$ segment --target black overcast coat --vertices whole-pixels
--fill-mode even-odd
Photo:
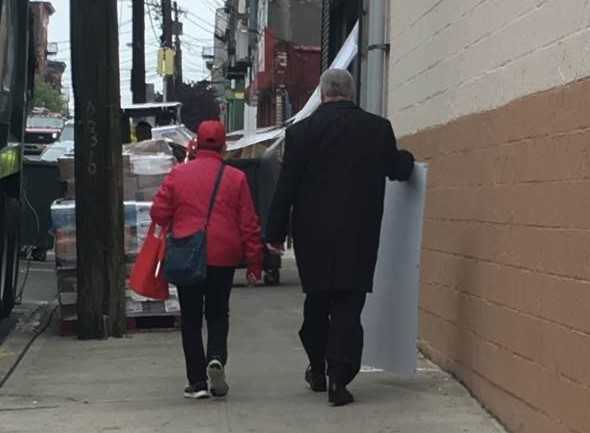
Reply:
[[[392,180],[407,180],[411,175],[415,159],[408,151],[397,151],[393,130],[388,120],[364,111],[352,102],[339,101],[322,104],[313,115],[287,129],[282,169],[268,217],[266,232],[266,241],[276,243],[284,242],[288,230],[289,218],[292,209],[292,226],[295,252],[303,289],[307,293],[329,290],[352,290],[366,292],[372,291],[383,209],[386,176]]]

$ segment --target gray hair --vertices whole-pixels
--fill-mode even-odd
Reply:
[[[350,100],[352,100],[354,96],[355,90],[354,78],[346,69],[328,69],[321,75],[320,84],[321,91],[324,97],[329,98],[340,98]]]

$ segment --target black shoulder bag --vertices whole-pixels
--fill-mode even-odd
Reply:
[[[188,286],[196,284],[203,281],[207,276],[206,244],[207,230],[209,221],[223,174],[226,165],[223,162],[217,174],[212,193],[209,201],[207,214],[203,228],[188,236],[180,238],[174,238],[171,232],[167,234],[164,264],[164,278],[170,283],[179,286]]]

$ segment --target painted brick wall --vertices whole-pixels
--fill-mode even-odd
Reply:
[[[590,433],[590,115],[589,6],[583,1],[423,0],[405,1],[391,0],[391,53],[389,81],[389,114],[402,146],[410,149],[430,166],[424,230],[420,295],[419,345],[426,354],[459,377],[493,414],[515,433]]]
[[[391,0],[390,23],[390,37],[391,49],[388,86],[390,94],[389,112],[396,125],[398,134],[405,135],[431,126],[445,123],[460,116],[500,106],[516,98],[567,83],[590,75],[590,6],[586,0]]]

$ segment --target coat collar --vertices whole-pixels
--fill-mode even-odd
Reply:
[[[201,149],[203,150],[197,150],[196,157],[197,159],[208,158],[212,158],[216,159],[221,160],[223,159],[222,155],[218,152],[217,151],[209,150]]]
[[[359,109],[358,105],[351,101],[341,100],[343,101],[332,101],[323,103],[318,107],[317,111],[321,112],[338,109]]]

